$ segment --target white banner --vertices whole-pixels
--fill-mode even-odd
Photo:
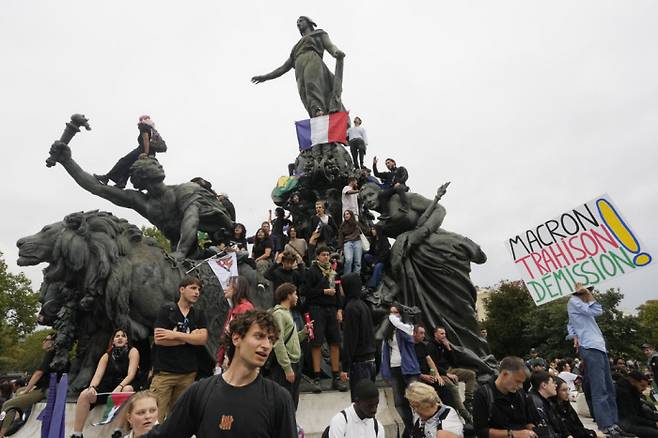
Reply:
[[[237,259],[236,254],[233,252],[220,257],[208,260],[208,264],[215,274],[224,289],[228,284],[230,277],[238,276]]]

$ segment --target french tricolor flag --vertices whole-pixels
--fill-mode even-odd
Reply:
[[[300,151],[306,150],[317,144],[336,142],[346,144],[347,142],[346,136],[348,121],[348,112],[338,112],[301,121],[295,122]]]

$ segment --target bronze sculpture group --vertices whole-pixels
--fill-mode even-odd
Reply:
[[[172,243],[172,252],[168,253],[134,226],[105,212],[75,213],[35,234],[18,240],[20,266],[47,262],[41,292],[40,323],[58,327],[57,347],[60,359],[78,342],[77,358],[73,366],[73,390],[84,387],[102,350],[100,340],[115,327],[127,327],[135,340],[148,342],[157,309],[162,302],[173,299],[178,281],[185,272],[194,267],[206,284],[201,304],[210,316],[210,354],[214,357],[223,315],[227,308],[221,293],[221,287],[212,273],[197,261],[197,231],[213,235],[231,233],[234,223],[231,212],[214,194],[194,182],[166,185],[164,169],[154,157],[140,157],[130,168],[130,181],[135,189],[123,189],[106,185],[84,170],[73,158],[68,144],[80,127],[90,128],[84,116],[74,115],[62,137],[51,146],[48,167],[60,163],[80,187],[117,205],[133,209],[158,228]],[[364,184],[358,194],[363,211],[389,212],[387,219],[380,222],[387,237],[396,239],[392,249],[391,268],[386,272],[380,288],[369,300],[372,305],[382,307],[394,301],[420,309],[426,327],[444,326],[462,358],[486,375],[492,372],[492,364],[486,341],[480,337],[475,316],[476,292],[469,276],[472,263],[485,263],[486,256],[477,244],[467,238],[440,228],[446,212],[438,202],[448,186],[442,185],[433,201],[415,193],[407,193],[409,209],[401,209],[399,197],[394,194],[383,207],[377,184]],[[252,82],[259,83],[276,78],[294,68],[300,98],[310,117],[346,110],[341,99],[343,59],[345,55],[309,17],[299,17],[297,26],[302,36],[283,65],[270,73],[252,78]],[[272,198],[275,203],[304,218],[310,218],[315,200],[326,200],[333,215],[340,218],[340,191],[350,176],[362,176],[354,168],[350,155],[341,144],[331,143],[316,146],[299,154],[291,168],[301,181],[295,192]],[[336,72],[331,73],[321,58],[325,50],[337,59]],[[241,264],[240,271],[255,285],[257,273],[246,264]]]

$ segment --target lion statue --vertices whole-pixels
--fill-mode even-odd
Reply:
[[[162,304],[178,300],[178,284],[191,267],[204,285],[197,307],[205,311],[208,319],[209,341],[207,347],[210,358],[215,356],[228,306],[218,280],[206,263],[197,266],[198,261],[177,261],[166,252],[155,239],[144,236],[136,226],[107,212],[95,211],[71,213],[62,221],[47,225],[38,233],[20,239],[17,243],[19,251],[18,265],[25,266],[48,262],[40,290],[41,307],[38,317],[38,323],[54,327],[58,332],[55,343],[56,355],[53,365],[59,368],[64,365],[76,342],[76,355],[71,365],[70,391],[74,393],[86,387],[93,375],[98,360],[105,350],[113,329],[120,327],[127,330],[132,343],[141,349],[141,371],[150,369],[149,338],[153,332],[153,323]],[[255,270],[245,263],[240,263],[238,269],[254,287],[258,281]],[[255,302],[266,308],[272,297],[253,297]]]

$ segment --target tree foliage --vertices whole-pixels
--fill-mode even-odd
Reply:
[[[499,358],[509,355],[525,357],[533,346],[546,358],[574,356],[572,342],[566,340],[568,318],[567,309],[568,297],[553,301],[541,306],[535,306],[523,282],[500,282],[485,304],[487,311],[487,320],[483,323],[488,332],[488,340],[493,354]],[[639,348],[646,330],[638,317],[624,314],[618,307],[624,295],[617,289],[609,289],[603,293],[595,292],[596,299],[603,306],[603,314],[597,320],[606,340],[610,355],[624,355],[635,358],[642,358]]]
[[[15,358],[14,346],[36,327],[36,315],[38,307],[38,294],[32,291],[30,281],[23,273],[15,274],[8,271],[6,263],[0,252],[0,318],[0,370],[5,371],[14,364]]]
[[[638,317],[642,325],[646,330],[646,338],[648,342],[655,346],[658,346],[658,300],[648,300],[637,308],[638,312]]]
[[[164,249],[167,252],[171,252],[171,243],[157,227],[153,226],[148,227],[142,226],[141,229],[142,233],[146,236],[156,239]]]

